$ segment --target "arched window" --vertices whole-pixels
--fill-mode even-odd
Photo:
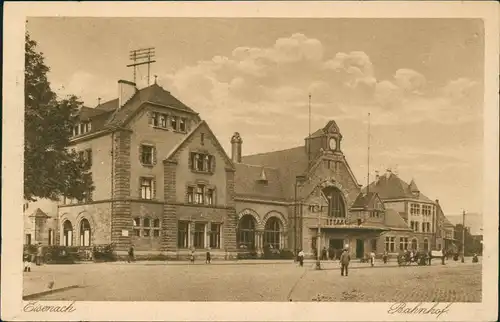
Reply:
[[[80,246],[90,246],[91,242],[90,243],[91,237],[91,227],[89,221],[86,219],[82,219],[80,223]]]
[[[238,226],[238,236],[237,234],[238,239],[237,243],[239,248],[246,249],[255,249],[255,225],[256,227],[255,219],[250,215],[245,215],[240,219]]]
[[[428,239],[424,239],[424,244],[423,248],[424,246],[424,251],[428,251],[429,250],[429,246]]]
[[[281,227],[281,223],[279,219],[275,217],[270,217],[268,221],[267,221],[265,225],[264,236],[264,247],[268,248],[267,247],[276,249],[280,249]]]
[[[337,188],[333,187],[326,187],[323,191],[328,200],[328,216],[332,217],[341,218],[346,218],[345,206],[341,191]]]
[[[412,244],[412,250],[417,250],[418,244],[417,245],[417,241],[416,239],[412,239],[411,246]]]
[[[71,223],[69,220],[65,220],[63,224],[63,246],[72,246],[73,242],[73,228]]]

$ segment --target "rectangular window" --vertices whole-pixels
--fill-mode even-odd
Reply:
[[[191,159],[191,169],[195,171],[210,172],[212,172],[213,160],[213,156],[206,154],[199,153],[195,153],[193,152],[190,157]]]
[[[195,203],[200,204],[204,204],[204,191],[205,187],[202,185],[197,185],[196,190],[195,199]]]
[[[161,114],[160,117],[160,124],[162,128],[167,128],[167,116],[163,114]]]
[[[177,246],[180,248],[187,248],[188,246],[188,231],[189,223],[180,221],[179,223],[178,221],[178,241]]]
[[[171,122],[171,127],[173,130],[177,130],[177,117],[175,116],[171,116],[170,120]]]
[[[427,224],[426,222],[427,226],[427,232],[431,232],[431,225],[429,221]]]
[[[408,248],[408,238],[406,237],[400,237],[400,250],[407,250]]]
[[[203,223],[197,223],[195,224],[194,239],[194,247],[197,248],[205,248],[205,224]]]
[[[214,205],[214,190],[212,189],[207,189],[206,197],[206,201],[207,205]]]
[[[154,147],[152,146],[146,145],[142,145],[141,148],[141,163],[145,165],[152,165],[153,163],[153,151]]]
[[[153,231],[154,233],[153,237],[154,236],[155,237],[159,237],[160,235],[160,230],[157,229]]]
[[[150,229],[144,229],[143,231],[143,235],[144,237],[148,237],[152,236],[150,234]]]
[[[85,150],[86,155],[85,160],[86,162],[87,160],[87,164],[90,168],[92,165],[92,149],[89,149]]]
[[[394,252],[395,250],[395,237],[386,237],[385,240],[385,250],[388,252]]]
[[[151,115],[151,124],[154,126],[158,126],[159,113],[153,112]]]
[[[212,222],[210,229],[210,248],[215,249],[219,249],[220,247],[220,237],[221,225],[219,224],[213,224]]]
[[[186,120],[184,118],[180,118],[179,123],[179,131],[184,132],[186,131]]]
[[[187,200],[188,198],[187,202],[190,203],[194,203],[194,188],[192,187],[188,187],[187,190]]]
[[[150,200],[153,199],[153,179],[151,178],[141,178],[141,188],[140,186],[141,192],[141,199],[146,199]]]

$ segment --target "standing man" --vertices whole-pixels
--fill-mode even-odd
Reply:
[[[340,257],[341,269],[341,276],[344,276],[344,270],[345,272],[345,276],[348,276],[348,267],[350,260],[350,256],[346,247],[343,251],[343,252]]]
[[[304,258],[304,254],[303,250],[300,250],[299,254],[298,252],[298,257],[301,268],[303,266]]]
[[[208,248],[206,254],[206,264],[210,264],[211,263],[211,259],[210,248]]]
[[[128,263],[132,262],[134,259],[134,249],[133,245],[131,245],[128,252]]]
[[[372,250],[370,254],[370,259],[371,265],[373,268],[375,261],[375,254]]]
[[[388,252],[386,251],[384,251],[383,256],[383,260],[384,264],[387,264],[388,258]]]

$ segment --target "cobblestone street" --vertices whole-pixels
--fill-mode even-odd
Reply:
[[[40,300],[119,301],[288,301],[333,301],[394,302],[405,301],[412,302],[429,301],[481,302],[481,264],[476,264],[451,262],[444,266],[436,265],[429,267],[352,267],[348,277],[341,277],[337,263],[326,263],[323,270],[315,272],[309,264],[301,268],[292,263],[260,264],[214,265],[138,264],[128,264],[123,263],[52,266],[45,266],[40,269],[56,276],[69,273],[73,274],[80,287],[41,296]]]

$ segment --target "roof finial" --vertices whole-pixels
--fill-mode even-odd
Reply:
[[[101,104],[101,99],[102,98],[98,97],[98,106],[102,105]]]
[[[155,75],[154,74],[155,81],[154,79],[154,84],[157,84],[157,77],[159,76]]]

